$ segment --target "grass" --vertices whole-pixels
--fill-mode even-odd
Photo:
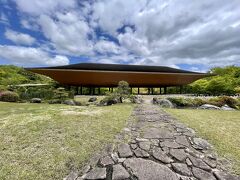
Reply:
[[[233,163],[233,170],[236,174],[240,175],[240,116],[240,111],[227,111],[207,110],[203,110],[181,109],[164,109],[168,112],[190,127],[194,129],[199,135],[206,139],[213,144],[215,148],[219,155],[228,159]]]
[[[88,159],[94,153],[102,148],[105,144],[113,142],[115,134],[119,133],[124,126],[133,109],[133,105],[127,104],[116,105],[107,107],[93,107],[95,106],[82,107],[62,105],[36,104],[32,104],[0,103],[0,179],[29,179],[27,180],[36,179],[61,179],[67,175],[71,168],[80,168]]]

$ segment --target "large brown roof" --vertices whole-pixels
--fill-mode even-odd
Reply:
[[[117,86],[119,81],[124,80],[128,82],[130,86],[135,87],[155,87],[172,86],[185,85],[190,83],[194,81],[205,77],[212,76],[212,74],[194,72],[183,70],[162,66],[155,66],[133,65],[111,64],[82,63],[78,64],[75,64],[63,66],[50,67],[30,68],[25,69],[40,74],[46,75],[57,81],[62,84],[70,85],[83,86],[108,87],[113,86]]]

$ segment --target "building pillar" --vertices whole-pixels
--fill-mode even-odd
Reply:
[[[180,94],[182,94],[183,90],[183,86],[181,84],[180,89]]]
[[[132,87],[130,87],[130,94],[132,94]]]
[[[83,93],[83,89],[81,85],[80,90],[80,95],[84,94]]]
[[[160,86],[160,96],[162,93],[162,88]]]
[[[138,96],[140,93],[140,88],[138,86]]]
[[[151,93],[153,96],[154,92],[154,88],[151,88]]]
[[[164,94],[167,94],[167,87],[164,87]]]
[[[101,90],[99,86],[98,91],[98,95],[102,94],[101,93]]]
[[[111,89],[109,86],[109,91],[110,93]]]
[[[150,88],[148,88],[148,95],[150,95]]]
[[[111,89],[111,93],[113,93],[113,86]]]

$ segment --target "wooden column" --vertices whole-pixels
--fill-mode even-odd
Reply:
[[[164,87],[164,94],[167,94],[167,87]]]
[[[151,88],[151,93],[153,96],[154,92],[154,88]]]
[[[162,88],[160,86],[160,96],[162,93]]]
[[[99,86],[98,91],[98,95],[102,94],[101,93],[101,90]]]
[[[140,94],[140,88],[138,86],[138,94]]]

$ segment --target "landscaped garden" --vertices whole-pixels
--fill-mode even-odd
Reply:
[[[133,105],[129,104],[125,104],[110,106],[99,107],[93,106],[69,106],[57,104],[53,105],[45,104],[15,103],[8,103],[0,102],[0,179],[61,179],[67,175],[71,169],[81,167],[92,155],[98,151],[105,145],[109,143],[113,143],[115,135],[121,131],[125,125],[133,109]]]
[[[233,164],[233,169],[236,173],[240,174],[240,135],[239,131],[240,123],[240,111],[228,111],[210,110],[188,109],[164,109],[169,113],[176,117],[179,120],[188,126],[192,128],[202,137],[208,140],[212,144],[213,144],[215,149],[220,156],[230,159]]]

